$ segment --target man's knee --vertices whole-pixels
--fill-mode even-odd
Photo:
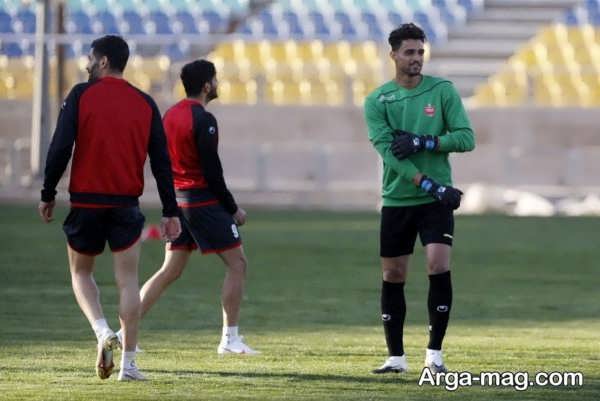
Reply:
[[[387,268],[383,270],[383,280],[389,282],[395,283],[404,282],[406,281],[406,269],[404,268]]]
[[[241,275],[245,275],[247,270],[248,264],[246,257],[244,255],[240,255],[240,256],[235,258],[232,260],[228,261],[227,266],[230,272],[236,274]]]
[[[428,272],[430,275],[434,275],[444,273],[450,270],[449,265],[448,263],[443,263],[432,261],[428,262],[427,266],[428,268]]]

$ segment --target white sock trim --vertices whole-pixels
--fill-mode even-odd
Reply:
[[[92,327],[95,334],[98,340],[100,340],[106,331],[110,331],[110,327],[109,327],[107,322],[106,319],[102,318],[97,320],[92,323]]]
[[[131,369],[135,368],[135,362],[136,352],[134,351],[126,351],[122,353],[121,364],[121,369],[128,370],[126,369]]]
[[[222,333],[223,337],[236,337],[239,335],[238,330],[239,326],[229,326],[227,327],[223,327],[223,329]]]

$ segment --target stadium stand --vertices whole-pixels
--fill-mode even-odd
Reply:
[[[383,63],[387,54],[381,54],[378,45],[384,43],[387,33],[402,22],[416,21],[423,27],[432,43],[441,45],[447,38],[449,28],[463,24],[469,16],[482,7],[483,0],[337,0],[324,2],[316,0],[278,0],[241,25],[236,32],[237,39],[220,43],[209,56],[219,67],[223,103],[255,103],[260,98],[274,104],[318,104],[337,105],[347,103],[361,104],[365,95],[384,79],[391,63]],[[178,34],[221,33],[230,17],[241,13],[247,5],[246,0],[152,1],[76,0],[67,2],[66,30],[70,35],[117,33],[124,35],[149,34],[157,36]],[[189,43],[182,41],[171,45],[133,44],[135,54],[141,58],[128,73],[127,77],[147,91],[161,85],[170,67],[177,69],[181,61],[200,56]],[[32,43],[7,43],[0,44],[0,55],[10,61],[1,63],[2,86],[0,95],[11,98],[28,98],[30,94],[26,87],[16,91],[16,80],[22,71],[19,60],[33,56]],[[0,33],[34,33],[35,17],[32,5],[13,0],[0,0]],[[75,42],[67,47],[69,71],[82,65],[87,49],[86,43]],[[69,74],[70,85],[86,74]],[[174,94],[181,94],[181,87],[176,87]]]
[[[474,97],[474,103],[483,106],[514,106],[532,102],[537,105],[558,107],[565,106],[596,107],[600,105],[600,0],[587,0],[568,10],[556,23],[542,28],[536,35],[509,58],[501,71],[490,77],[486,83],[477,88]]]

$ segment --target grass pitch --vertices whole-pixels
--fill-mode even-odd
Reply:
[[[445,345],[445,359],[451,371],[583,372],[583,387],[534,387],[522,392],[510,387],[463,387],[451,392],[442,387],[417,386],[427,340],[427,281],[421,249],[414,255],[406,289],[408,310],[405,340],[411,371],[405,375],[374,376],[369,372],[385,360],[385,344],[379,316],[378,214],[372,213],[278,212],[251,211],[247,225],[241,229],[250,263],[247,291],[243,306],[241,328],[249,344],[263,352],[257,357],[217,357],[216,350],[220,334],[219,293],[224,270],[218,257],[194,255],[182,279],[173,285],[143,321],[139,344],[147,351],[138,357],[138,364],[151,380],[144,383],[117,383],[115,374],[104,382],[94,376],[95,340],[92,331],[75,302],[70,283],[61,224],[67,209],[58,209],[55,222],[47,226],[38,221],[35,206],[2,205],[0,219],[0,400],[467,400],[600,400],[600,275],[597,246],[600,220],[565,218],[537,219],[490,216],[457,218],[453,264],[454,305]],[[117,327],[117,299],[109,253],[98,258],[96,277],[108,321]],[[143,244],[140,278],[144,281],[162,264],[163,244],[157,241]],[[147,222],[157,222],[157,211],[147,211]]]

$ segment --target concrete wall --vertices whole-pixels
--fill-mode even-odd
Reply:
[[[361,109],[353,107],[344,108],[249,106],[224,106],[216,103],[209,107],[219,121],[221,136],[221,151],[226,175],[231,187],[252,203],[295,204],[326,204],[335,200],[350,205],[377,202],[380,164],[376,153],[368,142]],[[453,155],[454,180],[460,186],[478,182],[504,186],[527,186],[572,188],[600,186],[600,116],[600,109],[556,109],[523,107],[500,109],[474,109],[469,112],[477,137],[477,147],[474,152]],[[9,143],[19,137],[29,137],[31,107],[28,102],[5,102],[0,102],[0,138]],[[163,112],[169,105],[160,105]]]

